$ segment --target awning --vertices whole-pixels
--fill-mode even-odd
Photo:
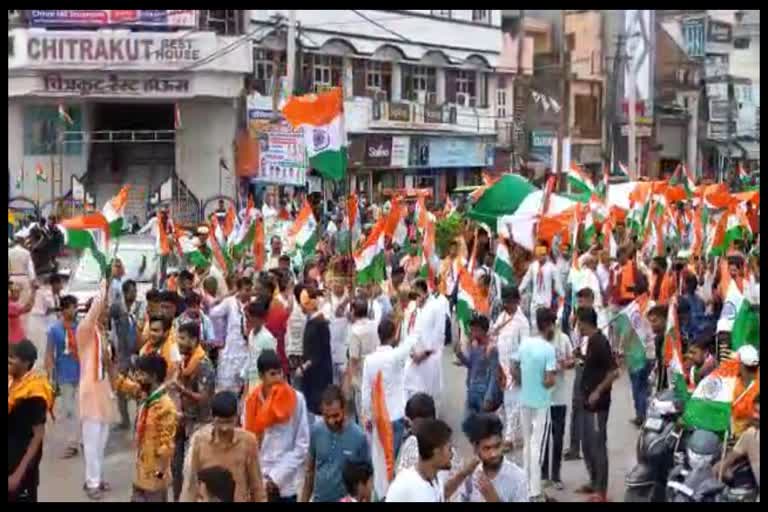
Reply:
[[[748,160],[760,160],[760,143],[755,141],[736,141],[736,145],[743,151],[745,159]]]

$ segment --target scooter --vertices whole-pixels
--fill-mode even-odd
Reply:
[[[676,426],[676,422],[682,412],[682,404],[674,400],[673,390],[665,390],[652,399],[648,409],[646,420],[642,427],[636,446],[637,464],[625,477],[625,502],[664,502],[665,492],[669,471],[674,465],[674,454],[683,448],[683,431]]]

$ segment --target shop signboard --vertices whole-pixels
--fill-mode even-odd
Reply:
[[[197,27],[198,11],[194,10],[26,10],[26,18],[31,26],[84,26],[93,27],[121,25],[132,26],[179,27]]]
[[[388,167],[391,161],[392,143],[392,137],[385,135],[368,135],[366,138],[366,149],[364,161],[366,167]]]
[[[732,39],[732,24],[727,23],[710,19],[708,23],[707,38],[707,42],[722,43],[731,43]]]
[[[395,168],[404,168],[408,167],[408,163],[410,143],[410,136],[393,136],[391,139],[391,154],[390,167]]]
[[[237,47],[213,60],[201,62],[203,58],[213,54],[223,46],[234,42],[237,38],[220,36],[212,32],[175,33],[171,32],[135,32],[107,29],[95,31],[81,30],[47,30],[40,28],[18,28],[9,30],[9,38],[13,37],[15,47],[13,55],[9,55],[9,69],[89,69],[101,71],[120,70],[137,70],[200,71],[211,70],[235,72],[251,72],[253,64],[248,45]]]
[[[259,172],[254,181],[264,183],[301,186],[305,185],[307,165],[303,135],[301,129],[295,130],[284,122],[270,127],[265,131],[258,134],[260,154]]]
[[[189,77],[157,75],[147,75],[140,77],[118,73],[81,75],[54,73],[48,73],[43,76],[43,86],[45,93],[57,95],[96,96],[100,97],[109,96],[173,97],[192,96]]]
[[[535,130],[531,132],[531,146],[536,149],[540,152],[545,149],[548,151],[551,148],[552,142],[555,136],[554,132],[550,131],[539,130]]]
[[[429,167],[482,167],[487,165],[486,143],[475,138],[449,137],[435,137],[430,139],[429,144]]]

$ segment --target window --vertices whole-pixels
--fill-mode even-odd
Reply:
[[[436,92],[436,72],[435,68],[423,66],[415,66],[412,68],[411,83],[411,89],[415,92],[421,91],[430,92]]]
[[[750,39],[746,37],[739,37],[734,39],[734,47],[737,49],[748,49],[750,44]]]
[[[502,119],[507,118],[507,92],[505,88],[499,88],[496,92],[496,117]]]
[[[334,86],[341,86],[342,68],[342,57],[319,55],[314,55],[313,62],[313,84],[315,91]]]
[[[369,60],[365,62],[365,78],[366,88],[371,89],[381,89],[389,94],[391,87],[391,64],[387,62],[375,61]]]
[[[24,155],[48,155],[57,153],[59,149],[56,144],[58,131],[81,131],[81,113],[78,107],[67,107],[67,111],[73,121],[73,125],[65,125],[59,116],[57,106],[51,105],[47,106],[25,106],[23,123],[24,127]],[[82,143],[68,143],[64,145],[64,155],[81,155]]]
[[[599,98],[591,95],[574,95],[575,113],[575,131],[574,135],[585,138],[601,138],[600,130],[599,107]]]
[[[472,21],[477,22],[486,23],[490,23],[491,19],[490,10],[472,10]]]
[[[694,20],[687,20],[682,23],[682,30],[686,53],[691,57],[704,57],[705,53],[705,42],[704,19],[696,19]]]
[[[431,14],[434,16],[449,18],[449,20],[452,16],[452,11],[450,10],[431,10]]]
[[[464,93],[471,97],[476,97],[476,75],[475,71],[467,70],[458,70],[456,77],[456,89],[457,93]]]
[[[244,34],[244,24],[243,11],[239,10],[202,10],[200,13],[200,24],[203,30],[210,30],[215,32],[220,35],[240,35]]]
[[[285,73],[285,53],[261,49],[254,49],[254,76],[253,89],[263,95],[270,95],[273,91],[273,82],[275,74],[275,62],[279,68],[278,76],[283,76]]]

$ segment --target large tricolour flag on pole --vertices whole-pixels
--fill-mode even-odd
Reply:
[[[293,250],[300,251],[303,257],[305,258],[314,254],[317,242],[317,223],[309,201],[305,201],[288,233],[289,244]]]
[[[385,267],[385,236],[386,218],[382,216],[377,222],[366,240],[353,256],[357,273],[357,280],[358,284],[363,285],[383,282],[386,276]]]
[[[299,96],[291,96],[281,111],[289,123],[295,128],[302,127],[310,165],[326,178],[333,180],[340,180],[345,176],[347,165],[347,145],[343,119],[343,97],[341,88],[336,87],[327,92]]]

